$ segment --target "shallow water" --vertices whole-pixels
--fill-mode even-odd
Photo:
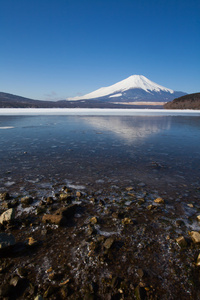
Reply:
[[[127,115],[39,115],[9,115],[0,115],[0,166],[1,170],[0,185],[0,190],[11,189],[26,189],[31,187],[35,188],[46,189],[57,182],[69,183],[79,185],[105,186],[111,184],[127,186],[134,182],[141,183],[158,190],[162,189],[169,193],[179,191],[187,193],[188,189],[197,189],[200,185],[200,114],[164,115],[160,113],[145,113],[144,115],[140,112],[139,114]]]

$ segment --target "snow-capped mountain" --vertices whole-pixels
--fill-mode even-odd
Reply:
[[[67,100],[73,101],[82,100],[89,100],[93,99],[99,100],[103,100],[111,102],[129,102],[144,101],[167,102],[186,94],[187,93],[181,92],[176,92],[171,89],[166,88],[150,80],[142,75],[133,75],[117,83],[107,87],[103,87],[97,90],[83,96],[79,97],[68,98]]]

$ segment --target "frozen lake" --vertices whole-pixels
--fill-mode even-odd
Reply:
[[[0,109],[0,166],[1,170],[0,183],[0,190],[11,189],[47,188],[57,182],[78,185],[89,185],[104,187],[108,185],[127,186],[133,183],[144,184],[157,190],[162,189],[169,193],[174,193],[178,190],[186,193],[200,187],[200,111],[139,110],[78,109]]]

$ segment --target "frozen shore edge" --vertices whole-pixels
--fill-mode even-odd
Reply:
[[[5,115],[9,116],[16,115],[116,115],[120,116],[127,115],[125,116],[140,115],[183,115],[183,116],[187,115],[191,115],[200,116],[200,110],[174,110],[152,109],[110,109],[104,108],[106,109],[99,108],[101,109],[93,108],[0,108],[0,116]]]

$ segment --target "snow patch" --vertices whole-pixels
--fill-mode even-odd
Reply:
[[[115,94],[108,97],[110,98],[123,96],[122,95],[122,93],[117,93],[119,94]]]
[[[3,127],[0,127],[0,129],[11,129],[15,127],[12,126],[7,126]]]

